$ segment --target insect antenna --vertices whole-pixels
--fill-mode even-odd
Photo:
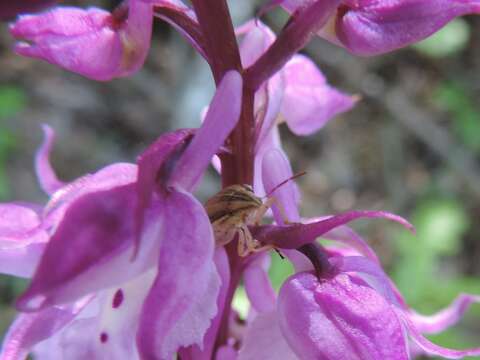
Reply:
[[[276,190],[288,182],[304,175],[308,172],[305,171],[302,171],[298,173],[294,175],[293,175],[285,180],[276,185],[265,197],[266,198],[270,197]]]

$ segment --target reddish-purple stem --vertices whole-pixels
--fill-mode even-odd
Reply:
[[[324,26],[341,1],[342,0],[323,0],[314,2],[309,5],[299,9],[294,13],[276,40],[262,56],[250,67],[246,69],[244,79],[249,87],[256,89],[265,81],[281,69],[290,58],[297,52],[305,46],[313,35]]]
[[[239,122],[229,138],[228,143],[231,150],[231,154],[226,155],[221,158],[222,162],[222,183],[223,187],[234,184],[252,184],[254,175],[253,170],[255,139],[254,99],[254,91],[244,86],[242,97],[242,109]]]
[[[256,89],[284,65],[288,60],[292,56],[307,43],[313,33],[323,26],[337,6],[340,0],[322,0],[297,11],[278,38],[261,58],[246,71],[242,68],[239,51],[232,22],[226,0],[192,0],[193,5],[201,31],[202,48],[205,56],[208,60],[216,83],[218,84],[228,70],[238,70],[244,78],[244,85],[242,95],[242,110],[238,124],[227,140],[226,146],[231,151],[221,155],[222,167],[222,182],[224,187],[233,184],[253,184],[254,170],[255,124],[254,109],[254,97]],[[222,317],[215,344],[215,351],[228,340],[229,333],[229,323],[231,303],[242,274],[242,260],[237,254],[235,245],[232,243],[227,246],[229,257],[231,277]],[[198,35],[190,30],[186,32],[192,37]]]
[[[233,25],[226,0],[191,0],[203,35],[205,51],[216,83],[220,82],[226,72],[230,70],[238,70],[243,76],[243,70]],[[242,109],[238,124],[227,140],[226,146],[231,152],[222,156],[222,181],[224,187],[233,184],[253,184],[253,176],[255,136],[254,102],[254,90],[244,85],[242,93]],[[236,288],[240,280],[242,271],[241,260],[237,254],[235,245],[231,244],[227,248],[229,259],[231,276],[223,313],[215,345],[215,351],[228,340],[229,333],[229,322],[231,303]]]
[[[192,0],[193,6],[204,36],[207,53],[211,61],[210,65],[212,70],[215,81],[218,84],[226,71],[233,70],[242,71],[241,61],[237,44],[233,25],[226,0]]]
[[[239,51],[231,18],[227,4],[225,0],[191,0],[205,40],[205,46],[214,78],[217,84],[222,78],[225,72],[229,70],[236,70],[243,73]],[[252,184],[253,180],[254,123],[253,106],[254,91],[244,86],[241,117],[238,124],[229,137],[227,143],[232,153],[222,157],[222,181],[224,187],[233,184]]]
[[[215,355],[215,351],[221,346],[227,343],[230,334],[229,329],[231,310],[231,305],[236,289],[240,282],[243,268],[242,263],[242,258],[239,257],[237,253],[236,244],[230,243],[226,248],[229,260],[230,268],[230,281],[225,300],[225,305],[215,343],[213,356]]]

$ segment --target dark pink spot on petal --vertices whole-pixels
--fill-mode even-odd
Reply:
[[[122,289],[118,289],[114,295],[112,303],[112,307],[115,308],[117,308],[122,304],[124,297]]]
[[[100,335],[100,342],[102,343],[106,343],[108,340],[108,334],[106,332],[102,332]]]

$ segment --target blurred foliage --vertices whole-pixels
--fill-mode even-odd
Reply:
[[[465,88],[457,82],[443,82],[436,90],[434,94],[434,101],[451,114],[454,120],[453,126],[455,131],[465,145],[475,152],[480,154],[480,117],[479,115],[480,109],[477,109],[473,100],[468,94]]]
[[[9,191],[6,170],[6,162],[9,154],[13,151],[15,144],[15,139],[12,133],[4,126],[4,120],[15,115],[24,109],[26,101],[25,96],[21,89],[11,86],[0,86],[0,200],[5,199]]]
[[[446,306],[461,292],[480,293],[480,283],[477,278],[465,276],[461,277],[451,268],[446,264],[452,264],[454,256],[460,252],[462,244],[462,237],[468,229],[472,221],[462,203],[455,199],[438,196],[427,198],[419,203],[413,214],[412,221],[418,232],[414,235],[404,232],[398,235],[396,245],[399,256],[393,267],[392,275],[395,282],[411,307],[425,314],[431,314]],[[437,343],[454,348],[465,348],[471,346],[478,345],[478,338],[474,339],[471,334],[476,331],[468,332],[464,328],[480,321],[480,310],[478,306],[473,306],[464,320],[465,327],[455,327],[438,335],[430,336],[431,340]],[[448,257],[448,261],[443,261]]]
[[[26,97],[23,91],[19,88],[12,86],[5,85],[0,87],[0,119],[4,119],[10,117],[12,117],[16,115],[25,108],[26,102]]]
[[[432,57],[443,57],[455,54],[465,48],[470,37],[470,29],[466,21],[460,17],[451,22],[438,32],[426,39],[414,45],[415,49],[422,53]]]

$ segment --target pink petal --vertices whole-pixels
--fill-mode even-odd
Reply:
[[[213,259],[214,253],[214,243],[213,232],[207,215],[202,205],[190,194],[174,190],[165,197],[160,237],[159,271],[150,292],[145,301],[137,338],[138,349],[142,358],[169,359],[182,347],[198,344],[201,348],[205,334],[217,312],[216,302],[220,287],[220,279]]]
[[[44,222],[41,226],[45,228],[51,227],[55,228],[62,218],[65,211],[71,203],[80,197],[86,194],[98,191],[108,190],[120,186],[132,183],[136,179],[137,173],[137,166],[127,163],[116,163],[105,167],[93,174],[88,174],[79,178],[72,182],[67,184],[54,193],[45,207],[43,211]]]
[[[50,195],[65,185],[63,182],[58,179],[49,161],[49,158],[55,135],[53,129],[47,125],[42,126],[44,133],[44,141],[40,148],[37,151],[35,159],[35,166],[37,177],[39,181],[40,185],[44,192]]]
[[[282,72],[280,72],[266,81],[257,91],[255,95],[256,127],[257,138],[255,147],[257,156],[261,156],[262,150],[260,149],[266,149],[277,142],[276,139],[277,135],[273,134],[277,127],[284,93],[285,85],[284,77]],[[281,147],[279,143],[277,147]]]
[[[360,254],[379,264],[381,264],[375,252],[361,236],[348,226],[342,225],[322,235],[322,237],[328,240],[332,240],[338,242],[351,248],[355,250]],[[313,218],[307,219],[303,219],[302,223],[310,223],[324,219],[329,217],[325,217]]]
[[[330,263],[342,272],[349,273],[347,272],[363,275],[362,278],[366,280],[376,291],[384,296],[386,300],[393,304],[397,304],[397,300],[394,288],[390,279],[380,266],[379,264],[363,256],[348,256],[346,257],[334,257],[329,259]]]
[[[269,312],[274,310],[276,302],[276,295],[269,278],[268,271],[270,260],[270,255],[268,252],[264,252],[248,264],[243,274],[244,284],[247,295],[254,310],[259,313]]]
[[[413,226],[404,219],[399,216],[387,212],[379,211],[351,211],[309,224],[301,224],[297,223],[280,226],[274,225],[265,225],[252,228],[254,237],[263,243],[272,244],[280,248],[291,249],[296,249],[303,245],[313,242],[316,238],[321,236],[335,228],[361,218],[384,218],[399,223],[413,232]]]
[[[136,238],[135,243],[138,248],[141,233],[143,229],[145,212],[150,205],[155,191],[164,191],[165,185],[171,174],[172,162],[176,161],[179,153],[183,151],[193,135],[194,131],[187,129],[182,129],[162,135],[140,155],[137,161],[138,165],[138,177],[136,182],[137,200],[135,215]]]
[[[66,326],[63,329],[53,336],[35,346],[32,352],[34,360],[54,360],[77,359],[102,359],[101,354],[99,354],[99,348],[93,338],[97,331],[97,319],[93,317],[76,319]]]
[[[439,30],[450,21],[456,17],[468,14],[480,13],[480,6],[477,0],[403,0],[383,1],[361,0],[345,0],[338,9],[336,17],[331,20],[318,34],[328,40],[336,44],[340,44],[356,55],[377,55],[401,48],[424,39]],[[281,4],[288,12],[293,13],[300,8],[311,4],[316,0],[271,0],[275,4]]]
[[[5,360],[25,359],[32,347],[38,343],[52,336],[73,320],[78,313],[91,301],[91,296],[78,301],[72,305],[51,307],[33,314],[20,314],[11,326],[4,340],[2,350],[0,354],[0,359]]]
[[[317,0],[271,0],[273,6],[274,5],[280,5],[288,11],[293,12],[302,7],[308,6]]]
[[[238,122],[240,114],[242,99],[242,79],[239,73],[235,71],[229,71],[224,76],[219,85],[210,105],[204,121],[201,127],[197,132],[190,144],[178,161],[170,183],[178,186],[189,191],[193,189],[200,179],[215,154]]]
[[[256,196],[266,196],[266,192],[264,188],[263,182],[262,167],[262,161],[265,153],[271,149],[278,149],[282,152],[281,142],[278,128],[273,121],[271,128],[262,127],[259,137],[256,142],[257,146],[255,150],[254,167],[254,182],[253,186]],[[263,133],[265,128],[265,134]]]
[[[260,314],[256,316],[252,323],[248,325],[247,331],[238,355],[238,360],[250,360],[254,359],[271,360],[297,360],[298,358],[292,350],[285,339],[280,329],[277,312],[275,310],[270,312]]]
[[[130,0],[128,4],[128,18],[117,18],[113,15],[100,9],[92,8],[85,10],[68,7],[59,7],[38,15],[28,15],[20,17],[10,28],[12,35],[28,42],[18,42],[15,49],[20,54],[25,56],[39,58],[66,69],[96,80],[110,80],[117,77],[127,76],[138,70],[143,63],[149,47],[153,14],[152,6],[141,1]]]
[[[0,204],[0,237],[5,240],[12,239],[12,241],[16,238],[27,238],[41,224],[41,220],[36,211],[29,207],[13,203],[8,203],[6,204]]]
[[[480,347],[462,350],[458,350],[442,347],[433,343],[423,336],[412,321],[411,321],[406,313],[400,309],[396,309],[397,314],[403,321],[407,329],[408,334],[417,345],[426,353],[430,355],[435,355],[450,359],[459,359],[463,358],[467,356],[480,356]]]
[[[38,236],[39,241],[35,241],[26,243],[21,243],[14,246],[5,246],[4,244],[0,244],[0,273],[21,277],[29,278],[33,275],[36,268],[45,249],[47,237],[46,234],[39,233]]]
[[[218,311],[204,337],[203,346],[196,345],[196,344],[180,350],[179,353],[182,359],[189,360],[210,360],[212,356],[217,334],[222,318],[230,280],[230,270],[228,258],[224,248],[219,246],[215,251],[214,259],[216,267],[221,279],[221,285],[216,303]],[[220,348],[217,352],[217,359],[220,351]],[[227,356],[229,355],[229,351],[225,350]]]
[[[283,224],[285,219],[291,222],[298,222],[300,218],[297,206],[297,189],[293,180],[287,182],[279,187],[272,193],[275,187],[293,176],[292,170],[290,164],[283,151],[276,149],[271,149],[265,153],[262,162],[262,177],[265,190],[274,198],[275,202],[272,208],[274,215],[277,224]]]
[[[252,65],[268,48],[275,40],[275,34],[259,20],[250,20],[250,21],[236,29],[236,34],[244,36],[240,45],[240,53],[243,67],[246,68]]]
[[[48,237],[47,233],[40,228],[40,218],[36,212],[30,207],[14,204],[0,204],[0,273],[24,277],[30,277],[33,273],[37,265],[44,250]]]
[[[285,66],[283,70],[286,81],[286,86],[281,111],[286,120],[288,126],[296,135],[309,135],[320,129],[329,121],[339,114],[350,110],[355,104],[358,98],[343,93],[328,85],[324,76],[312,61],[303,55],[295,55]]]
[[[449,306],[433,315],[428,316],[420,314],[412,310],[410,310],[408,315],[411,321],[419,332],[425,334],[433,334],[441,332],[456,324],[468,310],[471,304],[480,303],[480,295],[460,294]]]
[[[227,345],[226,345],[219,347],[219,348],[216,353],[215,360],[236,360],[237,358],[237,353],[235,349],[231,346]]]
[[[480,4],[475,0],[409,0],[381,1],[361,0],[356,3],[348,1],[352,4],[347,4],[336,21],[336,33],[340,41],[347,49],[356,54],[363,55],[376,55],[397,49],[419,41],[429,36],[439,30],[450,21],[456,17],[471,13],[480,13]]]
[[[300,273],[290,278],[283,286],[280,291],[278,302],[280,328],[290,346],[299,357],[305,359],[327,359],[404,360],[409,359],[406,341],[403,335],[402,325],[388,302],[373,289],[345,274],[339,274],[333,278],[320,281],[313,275],[309,273]]]
[[[49,242],[30,286],[17,302],[17,306],[24,311],[38,310],[49,305],[65,303],[102,288],[113,286],[141,273],[154,264],[156,259],[155,243],[158,214],[158,208],[152,208],[152,223],[151,231],[146,233],[149,240],[143,242],[138,258],[132,263],[130,249],[133,243],[134,228],[133,213],[135,197],[134,183],[99,192],[92,193],[81,197],[69,206],[62,220]]]

